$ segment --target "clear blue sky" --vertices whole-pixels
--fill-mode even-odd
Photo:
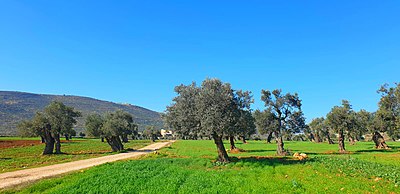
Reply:
[[[192,81],[200,82],[207,77],[216,77],[231,83],[234,88],[253,91],[256,102],[252,108],[262,108],[259,90],[281,88],[285,92],[298,92],[303,102],[303,109],[308,120],[314,117],[323,116],[335,105],[339,105],[342,99],[348,99],[356,110],[363,108],[370,111],[376,110],[379,97],[376,91],[382,83],[400,82],[400,1],[270,1],[147,1],[59,0],[55,1],[5,0],[0,2],[0,90],[22,91],[38,93],[79,95],[117,102],[127,102],[162,112],[174,96],[173,87],[181,83],[188,84]]]

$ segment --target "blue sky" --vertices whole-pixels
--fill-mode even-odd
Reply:
[[[255,99],[254,109],[261,108],[260,90],[280,88],[285,92],[298,92],[303,102],[303,109],[308,120],[314,117],[323,116],[335,105],[339,105],[342,99],[348,99],[356,110],[363,108],[370,111],[376,110],[379,97],[376,91],[381,84],[398,82],[400,69],[400,1],[205,1],[88,1],[69,0],[57,1],[11,1],[0,1],[0,90],[5,90],[52,94],[65,94],[87,96],[109,101],[130,103],[162,112],[174,96],[173,87],[182,83],[188,84],[192,81],[200,82],[208,77],[215,77],[232,84],[233,88],[253,91]]]

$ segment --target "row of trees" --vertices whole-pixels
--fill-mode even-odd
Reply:
[[[43,154],[61,154],[61,144],[60,137],[64,135],[67,141],[72,136],[77,134],[73,127],[77,123],[76,118],[81,116],[81,112],[75,111],[73,107],[69,107],[60,102],[52,102],[45,108],[43,112],[37,112],[31,120],[22,121],[17,127],[21,136],[30,137],[35,137],[40,136],[45,146]],[[128,136],[138,137],[138,125],[133,122],[133,116],[130,114],[121,110],[116,110],[118,111],[108,113],[104,115],[94,114],[87,116],[85,125],[87,134],[92,137],[97,137],[107,141],[113,151],[120,151],[124,149],[123,143],[128,142]],[[143,136],[155,141],[160,136],[160,132],[152,126],[147,126],[145,131],[143,132]]]
[[[391,139],[395,140],[400,138],[400,85],[396,83],[394,87],[389,87],[389,85],[385,84],[377,92],[382,96],[377,106],[379,107],[377,111],[371,113],[365,110],[361,110],[357,112],[353,110],[348,100],[343,100],[341,106],[336,106],[326,115],[326,119],[322,117],[313,119],[305,131],[313,142],[321,142],[327,140],[331,145],[333,142],[330,135],[333,133],[338,135],[339,152],[345,152],[345,137],[353,144],[357,141],[361,140],[366,134],[372,134],[372,139],[375,143],[375,147],[379,149],[385,149],[389,148],[384,139],[381,133],[386,133]]]
[[[254,101],[252,97],[251,92],[239,90],[232,90],[230,83],[224,83],[217,79],[205,79],[200,87],[194,83],[187,85],[181,85],[174,88],[177,95],[173,100],[173,104],[168,106],[164,116],[164,120],[167,126],[171,128],[177,133],[184,137],[211,137],[216,145],[218,153],[218,160],[221,162],[229,162],[228,156],[222,141],[224,137],[228,138],[230,143],[231,149],[235,149],[234,140],[235,136],[244,139],[248,136],[256,132],[256,125],[262,133],[273,133],[276,139],[277,145],[277,152],[280,156],[286,154],[282,137],[284,133],[301,131],[301,129],[305,124],[303,114],[301,111],[301,101],[297,94],[282,94],[281,90],[275,90],[271,92],[267,90],[262,90],[262,99],[265,103],[266,110],[262,111],[256,111],[254,118],[250,106]]]
[[[283,138],[292,139],[306,135],[314,142],[326,141],[330,144],[334,144],[333,139],[337,140],[340,152],[345,152],[345,138],[352,144],[361,139],[367,134],[371,134],[377,148],[388,148],[381,133],[385,132],[393,139],[400,138],[400,85],[396,83],[394,88],[386,84],[377,91],[381,96],[378,111],[371,113],[364,110],[354,111],[347,100],[343,100],[341,106],[336,106],[324,117],[314,119],[307,125],[301,108],[302,104],[298,94],[284,93],[277,89],[272,91],[266,90],[261,91],[261,99],[264,103],[265,109],[252,112],[250,106],[253,102],[251,93],[247,91],[233,90],[229,83],[224,83],[217,79],[205,79],[200,87],[195,84],[175,86],[176,96],[163,117],[167,127],[172,128],[182,139],[195,139],[209,137],[213,139],[218,151],[218,160],[222,162],[230,162],[222,141],[224,137],[230,140],[231,149],[235,149],[234,138],[238,137],[243,139],[255,133],[257,127],[259,134],[267,135],[267,142],[271,142],[273,136],[277,142],[277,155],[287,155],[284,145]]]

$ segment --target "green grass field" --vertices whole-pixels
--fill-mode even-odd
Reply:
[[[110,163],[57,178],[43,180],[20,190],[6,191],[10,193],[18,192],[23,193],[400,193],[399,185],[400,181],[400,142],[388,142],[394,148],[390,150],[374,150],[372,142],[359,142],[353,146],[346,146],[350,153],[342,155],[336,153],[337,145],[319,144],[308,142],[287,142],[285,146],[292,152],[305,152],[311,157],[305,161],[296,160],[291,157],[275,157],[275,144],[269,144],[259,141],[252,141],[247,144],[238,144],[236,146],[247,151],[236,154],[229,154],[233,162],[226,164],[215,163],[216,149],[212,141],[178,141],[171,146],[149,155],[139,160],[132,160]]]
[[[110,147],[107,143],[102,142],[98,139],[73,139],[73,141],[67,142],[63,142],[61,149],[66,154],[54,155],[43,155],[41,154],[44,148],[44,144],[22,147],[8,148],[0,149],[0,172],[6,172],[36,167],[45,166],[53,164],[61,163],[96,157],[113,154]],[[150,141],[146,140],[138,140],[132,141],[132,140],[125,144],[125,148],[130,148],[135,149],[143,147],[150,144]],[[29,138],[7,137],[0,137],[0,141],[3,140],[40,140],[37,138]]]

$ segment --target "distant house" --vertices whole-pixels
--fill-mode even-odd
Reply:
[[[161,133],[162,138],[166,139],[172,137],[173,137],[173,132],[170,130],[161,129],[160,133]]]

